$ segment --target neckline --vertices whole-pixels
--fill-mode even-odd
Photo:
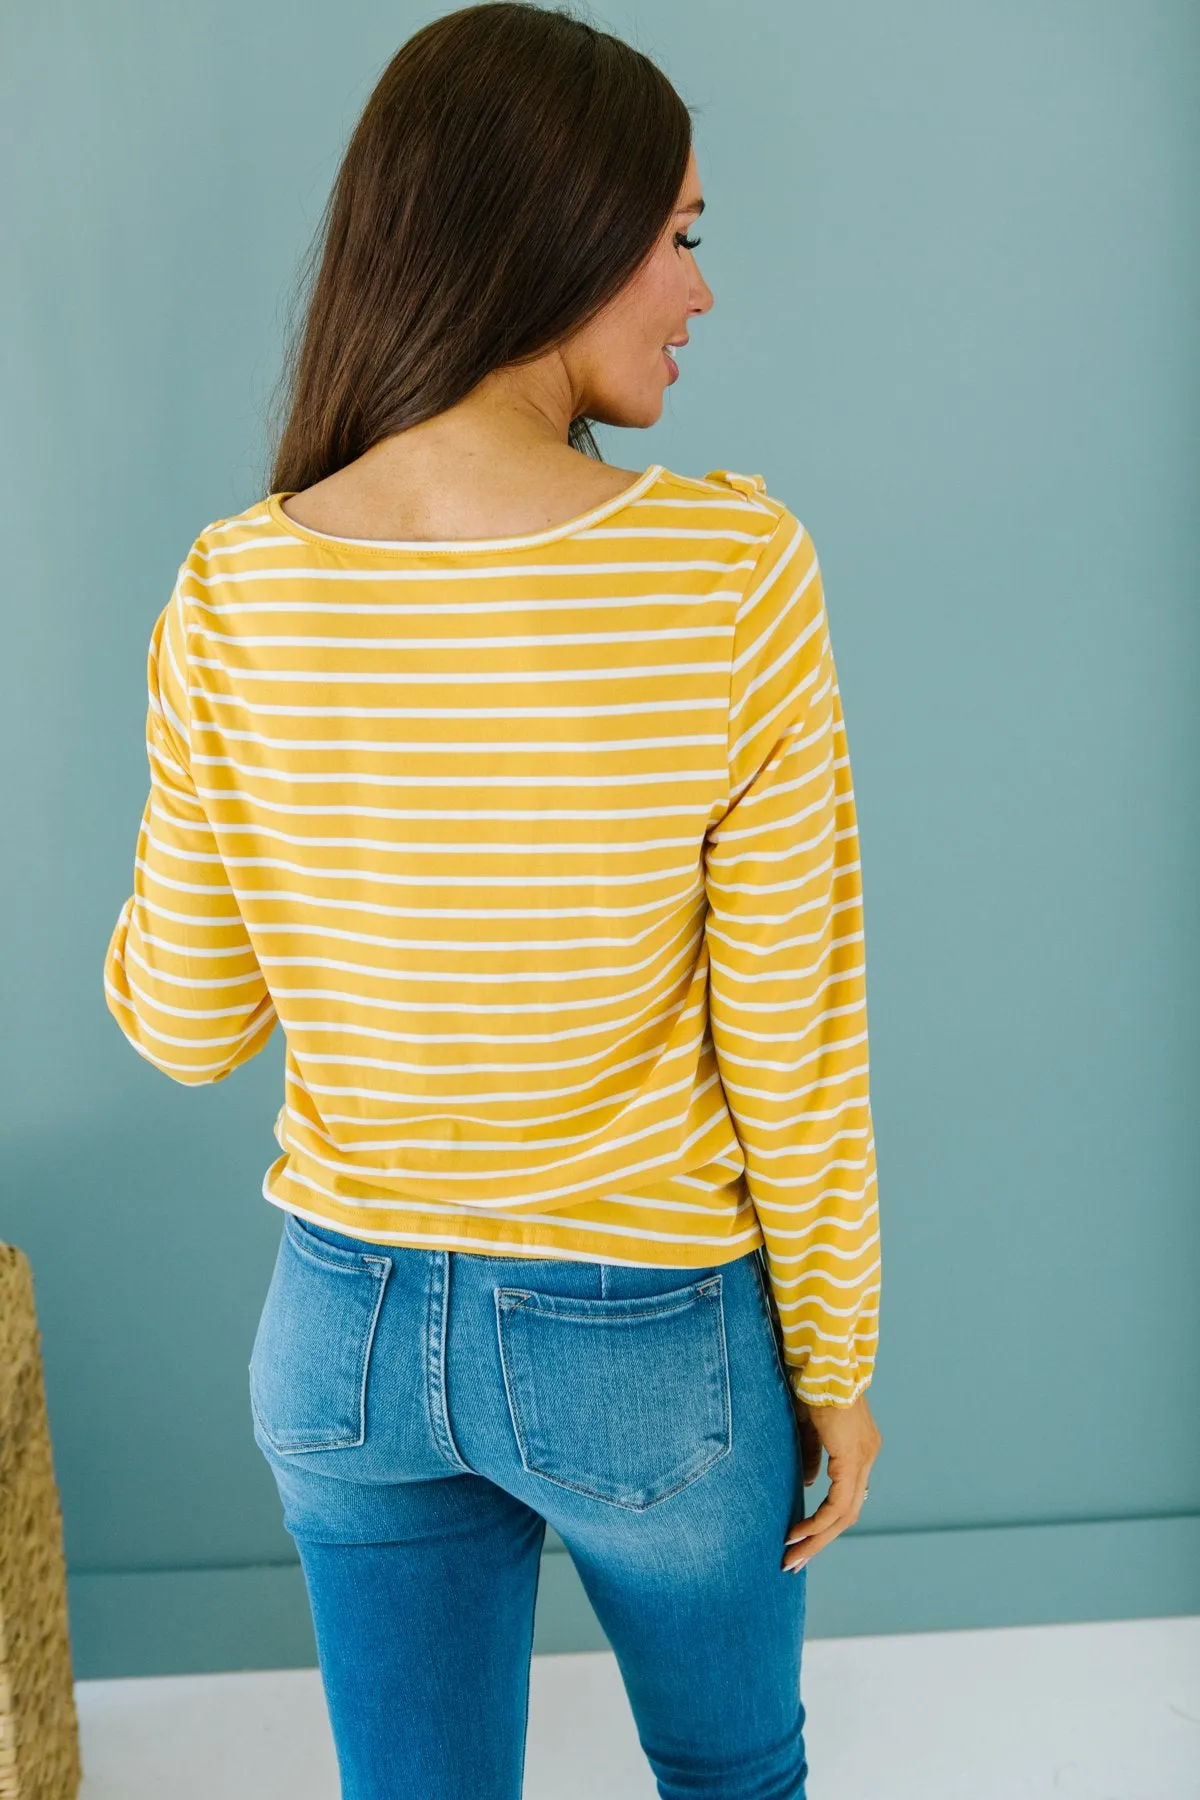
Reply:
[[[655,461],[646,468],[633,484],[591,510],[540,532],[505,537],[439,540],[401,540],[347,537],[317,531],[301,524],[283,511],[281,502],[299,490],[278,490],[266,498],[266,510],[280,528],[299,539],[338,549],[346,548],[369,553],[463,554],[535,547],[562,540],[623,509],[647,491],[665,470],[664,465]]]

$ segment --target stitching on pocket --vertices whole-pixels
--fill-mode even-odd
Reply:
[[[707,1298],[721,1288],[719,1275],[665,1295],[648,1296],[640,1299],[596,1299],[583,1301],[517,1288],[499,1287],[494,1290],[498,1309],[502,1303],[506,1312],[523,1308],[550,1317],[577,1322],[604,1324],[672,1316],[692,1306],[698,1298]]]
[[[289,1232],[288,1243],[300,1256],[339,1276],[368,1276],[375,1285],[374,1300],[363,1336],[357,1369],[353,1373],[351,1390],[357,1389],[357,1434],[331,1435],[298,1443],[285,1444],[267,1428],[255,1401],[252,1380],[251,1387],[251,1409],[262,1435],[275,1453],[287,1457],[361,1447],[366,1440],[366,1389],[375,1334],[391,1264],[390,1258],[347,1252],[348,1263],[332,1260],[309,1249],[309,1240],[299,1243]],[[335,1251],[337,1246],[320,1246]],[[251,1373],[254,1360],[252,1352]]]
[[[566,1307],[537,1305],[540,1300],[559,1298],[529,1290],[496,1288],[494,1293],[500,1361],[508,1409],[523,1469],[530,1475],[598,1502],[641,1512],[674,1495],[703,1475],[731,1451],[733,1430],[728,1349],[725,1325],[722,1280],[719,1274],[668,1296],[649,1296],[644,1303],[620,1301],[573,1303],[568,1299]],[[719,1383],[720,1441],[710,1447],[710,1453],[695,1467],[687,1467],[670,1487],[654,1492],[649,1500],[638,1500],[606,1493],[535,1465],[521,1409],[516,1397],[510,1364],[514,1346],[506,1345],[505,1320],[522,1311],[539,1316],[595,1326],[675,1315],[701,1302],[715,1306],[716,1375]],[[665,1297],[673,1303],[664,1307],[658,1303]]]
[[[354,1272],[356,1265],[364,1263],[369,1265],[378,1276],[386,1265],[390,1268],[390,1259],[362,1252],[354,1252],[337,1245],[331,1245],[307,1232],[299,1216],[287,1211],[285,1215],[285,1232],[289,1241],[299,1254],[326,1267],[343,1272]]]

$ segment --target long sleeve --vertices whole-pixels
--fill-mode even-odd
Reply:
[[[108,946],[104,972],[107,1003],[122,1030],[140,1054],[173,1079],[188,1085],[211,1083],[226,1076],[265,1044],[275,1023],[275,1011],[190,771],[186,630],[179,584],[155,625],[149,649],[147,735],[150,787],[137,842],[133,894],[123,907]]]
[[[711,1029],[721,1077],[745,1159],[747,1185],[762,1228],[768,1271],[782,1326],[789,1376],[797,1395],[812,1405],[848,1405],[871,1379],[877,1337],[880,1269],[874,1140],[869,1095],[863,916],[856,812],[841,707],[815,547],[801,523],[785,508],[758,560],[735,624],[729,722],[729,803],[706,844]]]

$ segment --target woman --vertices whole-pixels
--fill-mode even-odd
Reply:
[[[535,1591],[546,1521],[563,1537],[619,1661],[641,1738],[663,1796],[801,1797],[806,1777],[799,1684],[806,1562],[857,1519],[880,1439],[867,1408],[879,1290],[856,819],[818,563],[804,525],[753,476],[606,467],[586,423],[651,426],[692,321],[712,305],[687,232],[703,208],[686,105],[646,57],[563,13],[495,3],[441,17],[402,47],[370,98],[331,194],[268,497],[199,534],[151,639],[148,730],[152,780],[134,882],[108,951],[108,1001],[136,1048],[181,1082],[221,1080],[284,1026],[288,1080],[263,1193],[285,1216],[249,1370],[254,1434],[273,1471],[306,1579],[345,1795],[515,1800],[521,1787]],[[825,1446],[831,1491],[809,1521],[801,1515]]]

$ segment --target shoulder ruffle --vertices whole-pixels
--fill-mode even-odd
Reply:
[[[707,472],[705,479],[719,481],[750,496],[759,495],[766,493],[765,481],[761,474],[745,474],[723,469],[714,469]]]

